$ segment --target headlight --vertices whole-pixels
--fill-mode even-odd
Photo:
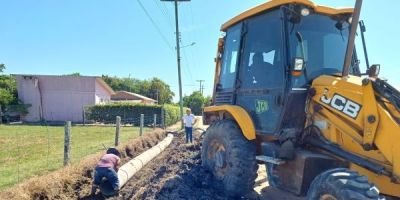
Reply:
[[[304,59],[302,58],[295,58],[294,65],[294,70],[297,71],[302,71],[304,67]]]
[[[310,14],[310,10],[307,8],[302,8],[301,11],[301,15],[304,16],[308,16]]]
[[[353,17],[349,17],[348,19],[348,23],[351,24],[352,23]]]

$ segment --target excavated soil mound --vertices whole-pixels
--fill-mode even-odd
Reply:
[[[41,200],[56,199],[87,199],[90,192],[92,179],[93,179],[93,169],[99,159],[104,152],[103,152],[87,157],[79,163],[61,169],[44,176],[36,177],[30,179],[19,184],[0,193],[0,199],[8,199],[6,200],[15,199],[21,200],[28,199],[37,199]],[[124,163],[140,154],[141,153],[155,145],[165,137],[165,132],[161,130],[157,130],[127,142],[119,147],[119,149],[122,155],[122,162]],[[96,197],[89,197],[89,199],[99,199]]]

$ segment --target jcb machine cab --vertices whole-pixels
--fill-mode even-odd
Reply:
[[[379,65],[367,66],[367,73],[362,74],[359,69],[359,61],[354,47],[354,43],[362,1],[358,0],[355,8],[337,9],[317,5],[307,0],[273,0],[238,15],[223,25],[221,30],[227,34],[219,40],[216,62],[213,105],[204,109],[204,122],[210,125],[203,140],[202,153],[203,166],[212,172],[216,179],[222,182],[227,195],[234,196],[244,195],[252,190],[257,173],[257,163],[266,163],[269,185],[300,195],[307,195],[309,199],[335,200],[354,199],[381,199],[387,197],[395,198],[400,196],[400,93],[386,82],[377,77]]]

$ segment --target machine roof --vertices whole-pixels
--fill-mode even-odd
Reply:
[[[265,3],[250,9],[238,15],[222,25],[221,27],[221,31],[225,31],[230,27],[235,24],[248,18],[256,15],[262,12],[281,6],[281,5],[294,3],[301,4],[305,5],[314,9],[315,12],[321,13],[329,15],[344,14],[349,13],[353,13],[353,8],[333,8],[314,4],[312,1],[308,0],[272,0]]]

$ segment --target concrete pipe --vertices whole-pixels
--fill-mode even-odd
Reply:
[[[120,190],[136,172],[137,172],[150,161],[163,151],[172,142],[173,136],[172,134],[168,134],[166,138],[160,142],[155,146],[144,152],[138,156],[134,158],[127,163],[120,167],[118,171],[119,186]],[[111,185],[108,181],[103,181],[101,185],[100,184],[100,189],[103,195],[108,196],[113,196],[114,192]]]

